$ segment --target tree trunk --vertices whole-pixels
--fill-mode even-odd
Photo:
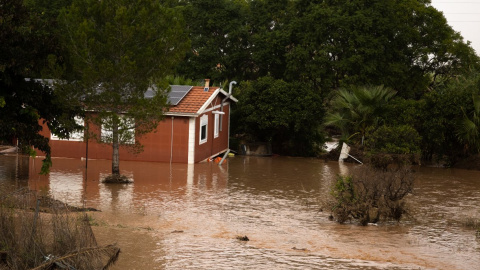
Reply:
[[[111,117],[113,118],[112,129],[112,149],[113,147],[112,156],[112,174],[114,175],[118,175],[120,174],[119,165],[119,133],[118,129],[119,129],[118,117]]]

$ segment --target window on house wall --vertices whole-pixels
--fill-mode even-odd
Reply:
[[[64,139],[60,138],[52,133],[50,139],[53,140],[73,141],[83,141],[84,135],[84,130],[78,130],[80,131],[75,131],[70,134],[70,138],[68,139]],[[74,119],[77,125],[84,126],[84,119],[78,116],[77,115]]]
[[[120,116],[119,133],[119,144],[135,144],[135,122],[134,118],[128,117],[122,115]],[[105,143],[113,143],[113,132],[112,123],[111,119],[107,118],[102,120],[101,131],[101,141]]]
[[[208,115],[203,115],[200,119],[200,134],[199,138],[200,138],[199,144],[203,144],[203,143],[207,142],[208,126]]]
[[[214,114],[214,138],[217,138],[219,135],[219,126],[220,122],[219,121],[220,117],[219,114]]]

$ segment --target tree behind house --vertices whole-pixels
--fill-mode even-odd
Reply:
[[[123,139],[132,142],[132,127],[135,131],[135,139],[153,130],[162,119],[167,102],[166,86],[159,81],[166,76],[183,56],[188,46],[188,39],[183,30],[184,23],[182,17],[175,9],[164,7],[159,1],[141,0],[74,0],[71,6],[60,14],[59,20],[64,32],[63,41],[68,50],[76,79],[75,90],[77,94],[81,93],[86,109],[97,113],[85,122],[90,121],[100,126],[109,127],[107,143],[112,143],[113,152],[112,159],[112,174],[119,175],[119,147]],[[147,98],[145,94],[149,88],[154,89],[151,93],[153,97]],[[101,140],[101,136],[96,137]]]

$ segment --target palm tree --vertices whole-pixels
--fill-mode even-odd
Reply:
[[[463,113],[463,117],[459,121],[456,127],[456,135],[459,141],[465,145],[465,151],[468,151],[472,147],[477,153],[480,149],[480,94],[473,94],[472,97],[474,108],[470,113],[471,117],[465,112],[464,108],[462,108]]]
[[[395,96],[396,91],[383,86],[361,87],[354,86],[349,88],[345,88],[338,90],[336,97],[332,100],[331,109],[333,111],[327,114],[325,124],[337,127],[341,130],[343,136],[347,137],[359,134],[362,136],[362,145],[363,143],[365,134],[368,127],[370,126],[379,124],[382,115],[385,110],[385,105]]]

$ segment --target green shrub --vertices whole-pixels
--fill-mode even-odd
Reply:
[[[401,125],[392,127],[386,126],[382,126],[372,132],[367,137],[365,144],[369,152],[377,153],[400,154],[420,154],[420,148],[421,138],[419,134],[413,127],[406,125]]]
[[[350,176],[344,176],[338,175],[337,180],[334,185],[332,189],[331,194],[334,198],[335,201],[332,210],[336,219],[339,223],[343,223],[349,219],[352,213],[351,213],[354,207],[356,198],[355,197],[355,191],[353,183],[353,178]]]
[[[332,200],[330,204],[332,215],[340,224],[352,219],[356,220],[362,225],[366,225],[371,222],[375,223],[381,219],[391,219],[399,221],[406,212],[406,205],[403,197],[413,192],[414,179],[412,170],[406,166],[398,166],[393,168],[382,170],[367,166],[363,166],[356,170],[354,175],[346,176],[339,175],[331,190]]]

